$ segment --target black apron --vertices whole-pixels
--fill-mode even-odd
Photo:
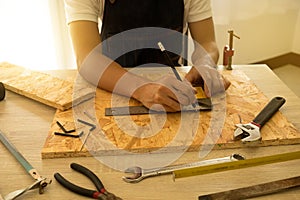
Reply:
[[[171,65],[166,60],[162,53],[158,48],[157,42],[162,42],[173,61],[174,65],[178,65],[178,60],[182,54],[183,36],[184,1],[182,0],[105,0],[104,12],[103,17],[101,33],[102,43],[102,53],[114,60],[124,67],[133,67],[150,63],[159,63],[165,65]]]

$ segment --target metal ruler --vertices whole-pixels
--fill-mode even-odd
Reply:
[[[152,114],[157,114],[161,113],[153,110],[150,110],[144,106],[125,106],[123,107],[119,107],[105,108],[105,116],[114,116],[129,115],[133,115]],[[210,98],[200,98],[196,100],[198,100],[198,104],[195,108],[190,105],[191,106],[188,106],[184,107],[182,111],[188,112],[189,111],[203,111],[207,110],[207,111],[212,109],[212,103]]]
[[[261,157],[242,160],[226,163],[222,163],[205,166],[193,167],[179,170],[175,170],[173,173],[173,179],[181,178],[186,177],[200,175],[218,172],[244,168],[275,163],[288,161],[291,160],[300,159],[300,151],[295,151],[297,152],[294,152],[279,154],[268,156]]]

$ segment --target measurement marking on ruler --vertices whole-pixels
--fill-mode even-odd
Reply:
[[[243,160],[228,163],[224,163],[216,164],[205,166],[186,168],[188,169],[175,170],[173,173],[173,179],[186,177],[200,175],[230,170],[239,169],[256,166],[281,162],[298,159],[300,159],[300,151],[296,151],[296,152],[285,153],[262,157],[254,158]]]

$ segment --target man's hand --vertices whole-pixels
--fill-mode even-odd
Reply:
[[[140,87],[134,92],[133,97],[142,103],[142,104],[150,109],[158,111],[175,112],[181,110],[181,105],[189,105],[196,102],[195,91],[189,82],[185,80],[181,81],[177,80],[175,77],[170,75],[171,76],[166,76],[159,80],[155,82],[146,83]]]
[[[194,86],[199,86],[203,87],[206,96],[210,97],[218,93],[223,92],[229,87],[231,83],[222,75],[214,68],[209,66],[202,66],[200,67],[192,67],[190,71],[188,73],[185,78]]]

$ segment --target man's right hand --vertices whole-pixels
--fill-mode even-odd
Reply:
[[[189,105],[196,102],[195,94],[195,90],[187,80],[181,81],[177,80],[174,76],[169,75],[162,78],[155,82],[151,82],[147,83],[136,89],[134,93],[133,92],[133,97],[139,101],[145,106],[153,110],[160,111],[173,112],[180,111],[182,105]]]

